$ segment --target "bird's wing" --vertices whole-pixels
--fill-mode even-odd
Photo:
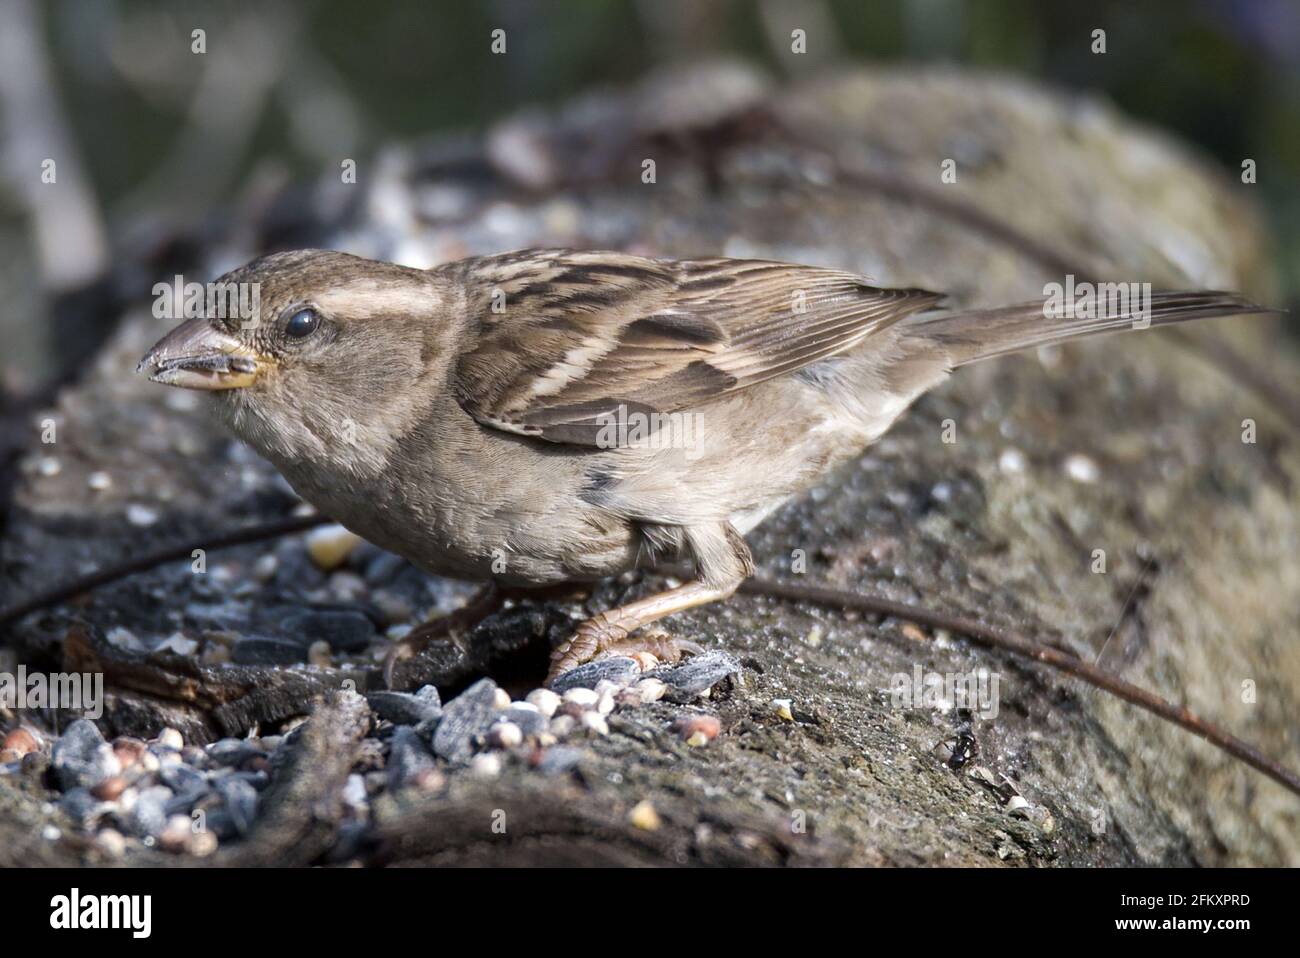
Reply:
[[[462,278],[469,291],[469,309],[478,325],[474,347],[462,355],[453,374],[458,401],[478,421],[493,428],[562,443],[595,445],[605,423],[622,411],[665,413],[692,407],[795,370],[852,347],[867,336],[934,305],[942,296],[917,289],[877,289],[851,273],[761,260],[660,261],[617,253],[530,250],[467,261]]]

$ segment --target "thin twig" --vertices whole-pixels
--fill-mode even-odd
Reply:
[[[292,534],[334,521],[320,514],[290,518],[270,523],[251,526],[226,534],[197,538],[187,543],[144,555],[107,568],[33,596],[15,605],[0,611],[0,625],[6,624],[39,609],[47,608],[132,575],[143,572],[172,561],[189,558],[196,549],[210,551]]]
[[[937,612],[923,607],[856,592],[756,578],[742,583],[739,592],[790,601],[805,602],[832,608],[888,615],[966,636],[980,646],[1004,650],[1073,675],[1124,700],[1188,730],[1259,771],[1300,797],[1300,776],[1268,758],[1252,746],[1183,708],[1177,707],[1158,696],[1087,663],[1073,655],[967,617]],[[313,515],[248,527],[226,535],[199,539],[125,562],[41,594],[0,613],[0,625],[164,563],[188,557],[196,549],[213,550],[296,533],[332,521],[325,516]]]
[[[964,616],[945,614],[910,604],[845,590],[794,584],[763,579],[750,579],[741,586],[740,592],[792,601],[801,601],[841,610],[848,609],[891,616],[964,635],[978,645],[1004,650],[1066,672],[1177,725],[1195,734],[1271,778],[1300,797],[1300,776],[1263,755],[1259,750],[1182,707],[1175,706],[1157,695],[1110,674],[1070,654]]]

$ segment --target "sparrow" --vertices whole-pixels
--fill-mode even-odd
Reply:
[[[635,631],[668,615],[728,598],[755,568],[744,535],[786,502],[877,440],[916,399],[968,364],[1022,350],[1128,328],[1267,311],[1233,292],[1157,292],[1143,306],[1101,301],[1082,311],[1045,309],[1044,301],[980,310],[943,310],[943,295],[916,288],[883,288],[849,272],[766,260],[645,258],[617,252],[531,249],[465,259],[423,271],[326,250],[297,250],[260,257],[218,279],[217,288],[255,290],[253,315],[220,316],[216,309],[181,323],[146,354],[137,368],[157,383],[203,391],[226,427],[275,465],[302,498],[367,540],[404,557],[428,573],[529,588],[586,582],[670,560],[689,563],[694,577],[679,586],[609,609],[585,621],[553,652],[549,679],[600,654],[648,651],[671,658],[677,647],[660,637],[639,640]]]

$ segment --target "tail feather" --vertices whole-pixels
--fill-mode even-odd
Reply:
[[[1162,326],[1196,319],[1281,312],[1256,304],[1235,293],[1216,291],[1171,291],[1151,294],[1149,304],[1122,306],[1099,299],[1093,315],[1064,318],[1047,313],[1043,301],[919,318],[904,324],[908,333],[932,342],[946,353],[952,368],[1017,351],[1060,343],[1082,337],[1130,328],[1141,328],[1148,319],[1151,326]]]

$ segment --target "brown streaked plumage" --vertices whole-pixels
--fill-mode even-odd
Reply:
[[[883,289],[842,271],[755,260],[655,260],[618,253],[534,250],[468,259],[423,271],[310,249],[266,256],[222,278],[260,285],[260,318],[246,329],[234,321],[189,320],[162,340],[140,363],[159,382],[210,390],[223,421],[279,468],[301,496],[366,538],[431,572],[525,587],[599,578],[664,557],[687,558],[698,570],[695,582],[593,617],[554,655],[552,675],[609,648],[629,648],[632,631],[665,615],[729,596],[753,568],[743,535],[781,504],[878,438],[915,399],[961,365],[1007,352],[1133,325],[1134,314],[1117,310],[1091,319],[1045,319],[1041,302],[981,311],[936,312],[941,295],[913,289]],[[1264,311],[1236,294],[1201,291],[1154,295],[1150,324]]]

